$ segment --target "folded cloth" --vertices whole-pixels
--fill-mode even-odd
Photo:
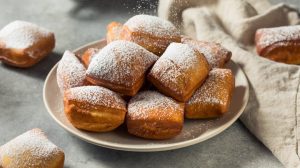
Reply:
[[[300,67],[295,65],[290,65],[274,62],[258,56],[254,49],[254,38],[255,32],[258,28],[269,27],[274,27],[299,23],[298,13],[295,7],[285,4],[278,4],[272,7],[267,0],[160,0],[159,5],[159,16],[169,20],[178,26],[180,26],[185,34],[198,39],[212,41],[220,43],[233,53],[232,59],[241,66],[247,77],[250,85],[250,96],[248,104],[244,112],[240,118],[245,125],[265,146],[269,148],[276,157],[287,167],[300,167],[299,153],[300,133],[300,95],[298,96],[299,91],[300,73]]]

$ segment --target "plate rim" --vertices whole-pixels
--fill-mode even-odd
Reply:
[[[185,147],[200,143],[217,135],[224,131],[232,125],[241,115],[244,111],[248,103],[249,99],[249,83],[247,78],[244,72],[239,65],[232,60],[231,60],[233,64],[235,64],[242,73],[245,80],[247,86],[245,90],[245,98],[246,102],[241,106],[241,110],[232,118],[229,121],[222,125],[222,127],[215,131],[211,132],[204,138],[200,136],[193,139],[188,140],[174,143],[170,144],[165,144],[157,145],[156,147],[151,145],[147,146],[142,146],[134,147],[126,145],[118,144],[119,145],[114,145],[114,143],[110,143],[106,141],[98,140],[97,141],[99,142],[94,142],[91,137],[81,135],[76,132],[57,119],[57,118],[51,111],[49,106],[47,102],[46,94],[46,90],[50,76],[52,75],[53,71],[55,71],[57,67],[59,62],[56,63],[51,69],[47,75],[47,76],[44,82],[43,89],[43,101],[47,111],[50,115],[56,122],[57,123],[67,131],[73,135],[86,142],[99,146],[111,149],[124,151],[141,152],[153,152],[164,151],[182,148]],[[86,44],[79,47],[71,51],[73,52],[77,52],[84,48],[85,48],[92,45],[106,41],[105,39],[100,39],[102,40],[97,40]]]

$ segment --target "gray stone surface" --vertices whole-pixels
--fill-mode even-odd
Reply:
[[[252,168],[282,167],[279,161],[273,156],[269,150],[265,147],[238,121],[225,131],[217,136],[202,143],[181,149],[171,151],[150,153],[141,153],[117,151],[95,146],[82,141],[68,133],[56,123],[47,112],[44,106],[42,98],[42,90],[45,78],[50,69],[60,58],[65,49],[74,49],[86,43],[100,39],[105,36],[106,26],[110,21],[118,21],[123,22],[131,16],[141,11],[137,6],[136,2],[120,0],[91,0],[87,1],[83,0],[28,0],[24,1],[14,0],[0,0],[0,28],[9,22],[17,19],[30,21],[51,29],[55,32],[57,41],[55,50],[52,54],[40,63],[29,69],[19,69],[0,64],[0,145],[1,145],[18,135],[30,129],[37,127],[43,129],[51,140],[65,151],[66,156],[65,167],[75,168],[118,167],[142,167],[146,168],[151,167],[238,167]],[[155,8],[146,4],[146,13],[151,13],[155,12]],[[295,0],[293,2],[300,6],[299,1]]]

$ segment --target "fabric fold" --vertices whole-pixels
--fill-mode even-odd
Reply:
[[[233,53],[232,58],[235,62],[239,64],[247,76],[250,87],[250,96],[248,104],[244,112],[240,118],[244,124],[265,146],[269,148],[276,157],[287,167],[300,167],[299,152],[300,126],[299,128],[300,118],[300,96],[299,92],[300,70],[299,66],[279,63],[274,62],[261,57],[256,54],[253,46],[254,36],[256,29],[264,27],[274,27],[298,23],[299,19],[295,8],[289,5],[283,4],[278,4],[270,7],[268,1],[263,1],[259,2],[254,0],[229,0],[225,1],[219,0],[202,1],[190,0],[181,3],[177,0],[161,0],[159,8],[159,16],[168,19],[174,23],[181,26],[184,33],[188,36],[203,40],[219,42]],[[262,10],[261,6],[268,7],[266,10]]]

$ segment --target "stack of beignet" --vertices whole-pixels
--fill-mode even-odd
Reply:
[[[169,22],[153,16],[137,15],[130,19],[124,24],[113,22],[108,25],[107,40],[107,45],[101,49],[90,48],[80,56],[76,56],[67,51],[58,66],[57,75],[58,82],[64,97],[64,111],[69,121],[78,129],[95,132],[105,132],[113,130],[125,122],[128,132],[133,135],[149,139],[166,139],[174,137],[180,133],[183,127],[184,117],[191,119],[207,119],[221,116],[228,111],[234,87],[234,76],[230,69],[221,69],[230,59],[232,53],[216,43],[199,41],[180,36],[179,31]],[[128,98],[127,103],[123,98]]]

